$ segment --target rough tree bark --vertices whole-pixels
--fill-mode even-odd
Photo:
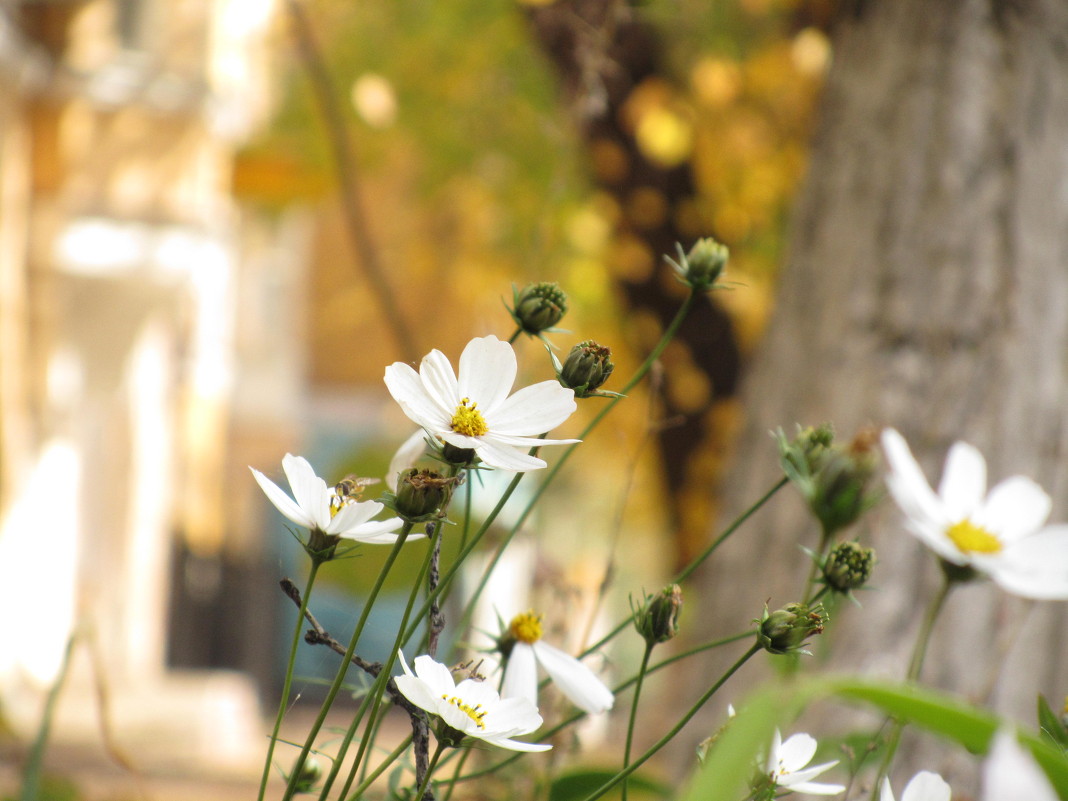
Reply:
[[[834,53],[806,185],[799,199],[774,322],[745,386],[748,421],[727,491],[725,520],[757,498],[778,476],[768,429],[831,420],[844,438],[864,424],[893,425],[906,436],[931,477],[938,477],[946,449],[957,438],[972,442],[987,455],[992,480],[1020,471],[1037,479],[1055,499],[1054,519],[1068,516],[1068,116],[1068,5],[1061,0],[897,0],[847,3],[833,31]],[[1068,692],[1068,641],[1065,603],[1025,604],[987,583],[958,590],[938,624],[923,679],[1033,723],[1035,692],[1043,691],[1055,703]],[[873,540],[879,557],[872,593],[863,594],[864,609],[841,607],[824,653],[831,668],[902,677],[922,611],[940,577],[931,555],[901,528],[889,502],[858,533]],[[779,498],[726,548],[703,575],[703,605],[716,611],[713,624],[721,632],[734,631],[757,615],[768,597],[773,607],[796,599],[806,569],[797,544],[816,542],[813,527],[792,499]],[[913,751],[898,770],[945,767],[932,755]],[[975,767],[956,772],[955,795],[968,791]]]

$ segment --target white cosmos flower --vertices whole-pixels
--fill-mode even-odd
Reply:
[[[1058,796],[1046,775],[1029,752],[1022,748],[1011,730],[1001,730],[996,734],[989,754],[983,765],[983,788],[982,801],[1058,801]]]
[[[913,776],[905,788],[901,801],[951,801],[951,787],[942,778],[939,774],[927,771],[921,771]],[[884,779],[880,796],[880,801],[895,801],[895,797],[892,792],[889,779]]]
[[[582,710],[592,714],[604,712],[611,708],[614,702],[614,695],[593,673],[587,666],[565,652],[541,640],[542,629],[540,617],[531,612],[514,617],[507,632],[514,641],[505,670],[501,696],[526,698],[533,704],[537,705],[537,664],[541,665],[564,695]]]
[[[948,563],[971,567],[988,575],[1005,590],[1024,597],[1039,599],[1068,599],[1068,525],[1043,527],[1051,508],[1050,498],[1033,480],[1022,476],[1009,477],[986,493],[986,463],[977,449],[961,441],[954,444],[948,453],[937,495],[931,488],[902,436],[892,428],[883,430],[882,443],[889,469],[886,481],[891,494],[906,517],[906,528]]]
[[[382,510],[383,504],[373,501],[360,502],[339,492],[337,487],[329,488],[323,479],[317,476],[306,459],[287,453],[281,462],[293,493],[292,498],[256,468],[250,468],[258,484],[276,508],[290,521],[309,530],[318,530],[329,536],[335,536],[370,544],[392,544],[398,536],[392,532],[401,527],[404,521],[395,517],[380,522],[370,519]],[[414,539],[421,535],[412,534],[408,539]]]
[[[811,780],[837,764],[837,760],[810,767],[806,767],[816,753],[817,741],[806,733],[796,733],[783,743],[781,733],[776,729],[766,766],[766,770],[775,787],[799,793],[805,793],[817,795],[833,795],[845,791],[845,786],[812,782]]]
[[[434,715],[440,716],[446,725],[464,734],[507,749],[532,752],[549,750],[552,746],[547,744],[517,742],[510,737],[531,733],[542,724],[542,719],[534,705],[522,698],[501,698],[489,683],[468,678],[456,684],[448,667],[426,655],[419,656],[414,660],[415,674],[410,670],[402,652],[398,653],[404,675],[394,678],[398,689],[413,704]]]
[[[462,449],[473,449],[485,465],[515,472],[521,472],[546,467],[545,461],[524,452],[534,446],[571,443],[577,440],[538,439],[539,435],[559,425],[576,410],[574,393],[553,379],[523,388],[509,396],[517,371],[516,356],[510,344],[489,336],[470,340],[460,357],[458,377],[447,358],[436,348],[423,358],[418,373],[405,363],[397,362],[385,369],[385,384],[406,415],[436,439]]]

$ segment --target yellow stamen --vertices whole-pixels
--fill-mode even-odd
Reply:
[[[514,617],[509,626],[509,634],[519,641],[530,644],[539,640],[542,636],[541,616],[536,614],[532,610]]]
[[[972,552],[979,553],[996,553],[1001,551],[1002,544],[996,535],[966,519],[952,525],[946,530],[946,534],[959,550],[966,553]]]
[[[456,696],[449,696],[442,694],[441,699],[463,711],[481,729],[485,728],[483,720],[488,711],[481,709],[481,705],[477,704],[473,706],[467,704],[460,698]]]
[[[469,398],[462,398],[451,421],[451,427],[454,432],[469,436],[482,436],[488,432],[488,427],[481,413],[477,408],[477,403],[471,403]]]

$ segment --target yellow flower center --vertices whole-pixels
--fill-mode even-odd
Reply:
[[[946,534],[959,550],[966,553],[972,552],[979,553],[998,553],[1002,548],[1002,544],[996,535],[966,519],[952,525],[946,530]]]
[[[477,704],[473,706],[467,704],[460,698],[456,696],[449,696],[443,694],[441,698],[462,711],[481,729],[485,728],[483,720],[488,711],[481,709],[481,705]]]
[[[451,427],[454,432],[469,436],[477,437],[487,433],[488,427],[481,413],[477,408],[477,403],[471,403],[469,398],[463,398],[457,408],[451,420]]]
[[[541,639],[542,631],[541,616],[536,614],[532,611],[515,616],[509,626],[509,632],[516,640],[531,644]]]

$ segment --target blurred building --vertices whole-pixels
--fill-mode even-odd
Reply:
[[[152,748],[223,760],[262,748],[262,734],[254,677],[270,669],[258,652],[271,627],[255,570],[260,554],[249,536],[256,510],[246,464],[272,465],[291,443],[302,368],[295,330],[299,323],[299,248],[303,225],[282,215],[264,223],[232,200],[231,175],[236,150],[266,115],[272,2],[259,0],[0,0],[0,587],[0,715],[24,734],[35,730],[45,693],[59,672],[68,638],[75,634],[73,657],[55,731],[66,737],[99,738],[98,686],[106,689],[109,721],[118,741],[134,758]]]

